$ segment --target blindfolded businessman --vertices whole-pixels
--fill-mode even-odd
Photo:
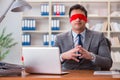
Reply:
[[[84,69],[93,70],[108,70],[110,69],[112,65],[112,61],[110,53],[111,52],[110,47],[110,45],[107,39],[104,35],[103,33],[94,31],[87,29],[85,25],[87,22],[87,12],[85,8],[81,5],[80,4],[76,4],[71,7],[69,11],[69,16],[71,27],[72,25],[71,31],[70,31],[63,33],[59,34],[56,36],[55,45],[57,47],[59,47],[60,51],[60,57],[62,65],[62,69],[67,70],[80,70]]]

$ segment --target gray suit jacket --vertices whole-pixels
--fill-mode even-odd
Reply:
[[[62,64],[62,69],[69,70],[75,70],[88,69],[97,70],[101,70],[106,69],[104,70],[109,70],[112,65],[112,59],[111,59],[109,46],[110,46],[107,42],[107,41],[103,33],[93,31],[86,29],[85,40],[84,44],[83,45],[84,48],[90,52],[94,53],[96,56],[95,62],[90,61],[92,60],[82,59],[79,63],[72,60],[65,60]],[[73,39],[71,31],[68,32],[59,34],[56,37],[55,46],[58,47],[59,47],[61,55],[64,51],[65,52],[73,48],[74,46]]]

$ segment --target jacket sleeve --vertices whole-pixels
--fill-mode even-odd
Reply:
[[[54,47],[59,47],[60,53],[62,53],[60,45],[60,39],[58,34],[55,39],[55,43]]]

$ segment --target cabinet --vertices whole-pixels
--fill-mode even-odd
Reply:
[[[46,46],[50,46],[54,45],[54,43],[55,35],[59,33],[65,32],[71,29],[71,25],[70,25],[68,12],[70,7],[75,4],[82,4],[87,9],[88,13],[88,23],[86,26],[89,28],[94,30],[103,32],[107,38],[108,37],[111,40],[112,44],[112,53],[116,53],[116,51],[119,56],[118,61],[119,63],[120,53],[120,1],[118,0],[27,0],[32,7],[32,10],[23,13],[23,20],[35,20],[35,25],[34,23],[35,29],[33,30],[22,30],[23,34],[29,34],[30,36],[30,40],[27,41],[31,41],[30,45],[28,46],[39,46],[37,47]],[[113,56],[113,54],[111,55]],[[113,58],[115,57],[111,57]]]

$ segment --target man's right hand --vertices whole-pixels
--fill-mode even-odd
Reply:
[[[81,56],[81,54],[77,54],[75,53],[79,51],[79,47],[76,46],[76,47],[68,51],[61,54],[61,58],[64,60],[62,61],[67,60],[72,60],[70,59],[77,61],[75,62],[79,62],[79,59],[76,58]]]

